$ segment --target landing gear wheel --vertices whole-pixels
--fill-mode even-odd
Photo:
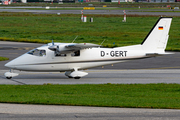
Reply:
[[[11,79],[13,77],[6,77],[7,79]]]
[[[74,79],[80,79],[82,77],[74,77]]]

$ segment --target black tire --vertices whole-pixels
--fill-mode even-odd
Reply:
[[[80,79],[82,77],[74,77],[74,79]]]
[[[13,77],[6,77],[7,79],[11,79]]]

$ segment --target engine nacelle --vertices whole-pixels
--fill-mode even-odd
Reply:
[[[67,45],[53,45],[47,48],[58,53],[63,54],[69,53],[69,49],[65,47]]]

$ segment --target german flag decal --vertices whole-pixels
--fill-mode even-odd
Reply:
[[[163,26],[159,26],[158,30],[159,28],[159,30],[163,30]]]

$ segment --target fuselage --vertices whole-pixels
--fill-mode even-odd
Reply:
[[[102,66],[110,64],[113,64],[133,59],[145,58],[146,57],[146,52],[141,50],[141,45],[131,46],[126,47],[108,48],[102,48],[98,47],[94,48],[88,48],[79,50],[77,55],[75,52],[78,52],[76,51],[72,51],[65,54],[57,54],[53,51],[48,49],[50,45],[48,44],[43,46],[42,46],[32,50],[13,60],[6,64],[5,66],[14,69],[28,71],[72,71],[74,68],[78,68],[79,70],[83,69],[94,68],[92,67]],[[58,45],[64,44],[62,43],[55,43]]]

